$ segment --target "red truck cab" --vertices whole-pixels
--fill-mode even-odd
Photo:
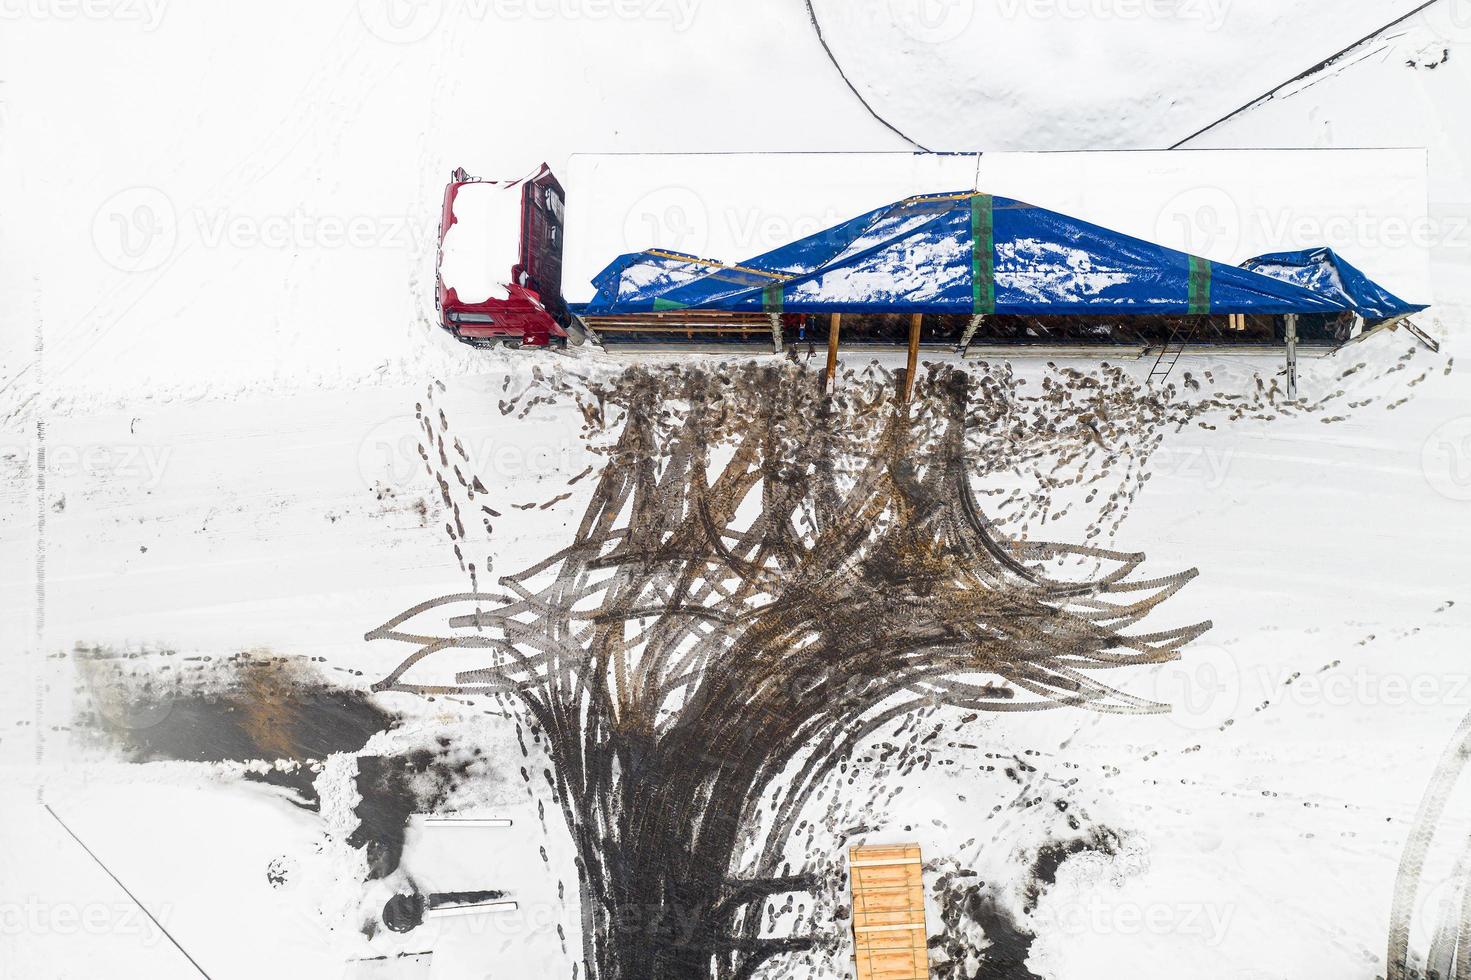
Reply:
[[[499,341],[513,347],[545,347],[566,342],[568,314],[561,295],[561,262],[565,193],[545,163],[533,174],[514,181],[487,181],[469,176],[462,168],[454,171],[444,193],[436,267],[437,279],[436,303],[442,326],[461,341],[490,347]]]

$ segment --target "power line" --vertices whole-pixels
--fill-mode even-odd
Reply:
[[[203,969],[169,932],[158,919],[91,850],[48,804],[43,804],[44,808],[93,860],[148,917],[160,931],[185,957],[206,980],[210,980],[209,975]]]
[[[1331,66],[1350,52],[1439,2],[1441,0],[1427,0],[1415,8],[1357,40],[1293,77],[1281,83],[1254,99],[1170,146],[1169,149],[1177,149],[1215,127],[1271,99],[1283,89]]]
[[[846,85],[872,117],[888,129],[921,151],[932,152],[882,117],[864,98],[843,70],[826,40],[816,16],[812,0],[804,0],[810,20],[820,44],[828,58]]]

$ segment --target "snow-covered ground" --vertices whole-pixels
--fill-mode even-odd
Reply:
[[[813,0],[811,5],[831,49],[853,85],[881,116],[918,143],[931,149],[1136,148],[1170,146],[1414,8],[1424,0],[1356,1],[1328,4],[1307,0],[999,0],[993,4],[948,0]]]
[[[438,346],[431,332],[433,262],[442,188],[454,166],[485,176],[521,176],[545,159],[557,171],[572,152],[595,150],[903,149],[904,144],[878,127],[832,72],[800,9],[783,0],[735,4],[655,0],[635,4],[368,0],[313,6],[271,3],[244,12],[209,4],[164,4],[152,20],[141,3],[102,4],[100,17],[37,0],[10,22],[0,41],[5,67],[3,173],[6,253],[0,283],[7,319],[3,351],[5,398],[36,379],[27,365],[38,328],[45,344],[47,389],[76,393],[201,392],[396,377],[432,370],[475,370],[474,357]],[[813,108],[789,116],[769,111],[794,99]],[[731,111],[764,120],[732,127]]]
[[[580,925],[566,834],[513,774],[523,759],[510,723],[461,705],[385,697],[416,720],[405,739],[461,731],[513,773],[466,808],[516,820],[514,830],[413,831],[404,863],[442,891],[515,883],[526,917],[441,919],[405,936],[358,933],[359,913],[374,902],[343,843],[351,778],[328,766],[318,815],[205,763],[132,764],[70,731],[85,684],[68,654],[77,644],[218,658],[253,649],[300,660],[339,682],[366,685],[398,659],[361,636],[413,601],[467,587],[413,447],[414,413],[430,385],[508,506],[572,495],[550,508],[502,509],[493,548],[497,573],[513,571],[564,543],[591,490],[579,418],[565,401],[503,415],[496,404],[552,370],[599,378],[627,363],[588,350],[519,356],[458,348],[431,325],[434,225],[449,168],[509,176],[586,151],[906,150],[908,144],[868,114],[826,59],[801,2],[486,3],[174,4],[13,4],[0,37],[0,421],[0,976],[196,977],[197,970],[138,909],[146,905],[210,977],[570,977]],[[1150,568],[1202,572],[1159,616],[1216,624],[1183,663],[1133,677],[1130,689],[1177,704],[1172,716],[1014,715],[976,723],[969,741],[1036,768],[1026,792],[1064,800],[1127,838],[1119,856],[1072,859],[1024,922],[1037,933],[1028,966],[1039,976],[1323,977],[1381,976],[1395,870],[1426,781],[1471,700],[1464,646],[1471,620],[1471,400],[1463,375],[1471,310],[1471,204],[1464,111],[1471,19],[1452,1],[1189,143],[1193,147],[1428,146],[1432,209],[1411,245],[1431,249],[1441,356],[1391,333],[1304,367],[1304,394],[1348,390],[1378,399],[1329,426],[1317,415],[1171,432],[1117,544],[1149,553]],[[908,5],[814,3],[828,41],[855,86],[888,120],[935,149],[1166,147],[1410,8],[1410,4],[1231,4],[1215,32],[1104,18],[1084,35],[1070,18],[973,16],[959,33],[895,43],[904,26],[873,30],[876,11],[914,26]],[[1010,802],[1024,790],[988,763],[912,779],[886,816],[938,855],[1007,874],[1037,842]],[[1244,389],[1274,361],[1186,356],[1178,367]],[[68,835],[43,802],[119,877],[131,898]],[[1036,385],[1045,366],[1019,360],[1018,374]],[[265,872],[280,857],[288,874],[278,888]]]
[[[1068,977],[1102,958],[1133,976],[1371,976],[1381,969],[1388,900],[1403,838],[1440,747],[1471,703],[1463,652],[1471,545],[1462,457],[1467,415],[1460,376],[1422,349],[1406,370],[1369,384],[1382,400],[1329,427],[1318,416],[1172,433],[1117,544],[1145,549],[1155,570],[1199,566],[1203,575],[1166,607],[1172,623],[1212,618],[1216,626],[1183,664],[1133,677],[1129,689],[1179,704],[1174,716],[1010,715],[968,729],[969,738],[1005,758],[1031,751],[1039,792],[1058,795],[1131,840],[1118,862],[1067,871],[1029,919],[1038,932],[1031,963],[1038,975]],[[453,560],[433,491],[410,451],[417,386],[362,386],[354,389],[134,407],[49,421],[42,649],[58,653],[79,642],[223,657],[246,648],[321,659],[326,670],[382,676],[394,659],[359,640],[389,612],[467,585]],[[322,842],[321,819],[272,800],[270,793],[167,768],[141,777],[134,767],[78,753],[68,734],[75,680],[66,661],[25,659],[6,688],[7,834],[5,903],[28,924],[6,936],[14,976],[47,976],[53,964],[132,963],[142,976],[190,976],[189,967],[132,908],[38,806],[37,757],[45,777],[44,798],[195,954],[212,976],[333,975],[347,958],[434,947],[434,977],[467,976],[451,964],[506,969],[532,955],[566,970],[548,927],[497,945],[455,919],[437,935],[364,940],[332,915],[352,879]],[[493,500],[511,505],[574,493],[554,508],[517,511],[496,538],[497,567],[514,570],[566,539],[588,485],[564,486],[589,463],[568,404],[504,418],[494,407],[507,377],[513,393],[555,358],[493,357],[482,374],[449,380],[440,398],[476,459],[494,461]],[[912,781],[912,796],[888,809],[938,856],[978,837],[970,861],[1010,867],[1029,831],[993,806],[1019,792],[999,776],[971,769]],[[11,648],[35,647],[23,627],[36,611],[31,479],[14,461],[7,468],[5,619]],[[1410,347],[1401,333],[1306,365],[1305,389],[1327,393],[1361,356],[1385,369]],[[1240,382],[1272,361],[1186,358],[1181,367]],[[456,830],[484,854],[556,840],[556,820],[519,846],[493,830]],[[307,865],[291,891],[270,890],[262,868],[281,855]],[[552,901],[532,908],[575,931],[576,913]],[[493,810],[534,829],[524,795]],[[505,732],[483,743],[510,767],[518,756]],[[71,907],[99,917],[96,929],[54,920]],[[455,851],[421,859],[441,874],[466,860]],[[490,867],[524,888],[543,876]],[[274,938],[237,949],[244,929]],[[1035,384],[1044,367],[1031,360],[1019,372]],[[580,356],[571,367],[600,374],[606,368]],[[401,694],[393,707],[424,713]],[[38,694],[21,675],[48,683]]]

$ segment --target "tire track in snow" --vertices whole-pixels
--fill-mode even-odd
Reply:
[[[1471,714],[1462,721],[1438,764],[1422,800],[1400,862],[1392,903],[1386,967],[1388,980],[1404,980],[1413,975],[1410,971],[1410,931],[1415,912],[1415,904],[1431,843],[1452,791],[1471,754]],[[1466,975],[1462,967],[1458,967],[1456,978]]]
[[[46,659],[44,651],[46,542],[46,428],[42,395],[43,385],[44,324],[37,310],[34,320],[34,363],[36,367],[36,446],[35,461],[36,513],[35,590],[35,663],[36,677],[34,716],[35,736],[34,761],[39,772],[44,758],[44,702]],[[44,780],[37,780],[37,803],[44,803]],[[39,287],[34,295],[39,302]]]

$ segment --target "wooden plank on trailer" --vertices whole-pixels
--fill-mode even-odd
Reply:
[[[702,334],[759,334],[766,338],[770,337],[770,329],[768,325],[752,326],[711,326],[695,325],[677,326],[636,324],[622,325],[608,325],[600,324],[595,327],[598,333],[636,333],[640,332],[666,334],[671,333],[688,333],[692,330]]]
[[[922,855],[918,845],[851,846],[849,856],[850,877],[853,903],[853,928],[858,980],[928,980],[927,931],[925,918]]]
[[[720,337],[731,335],[743,340],[753,339],[759,335],[771,336],[771,322],[766,314],[723,311],[679,310],[669,311],[583,317],[584,321],[594,333],[611,339],[620,334],[679,335],[691,343],[707,336]]]

